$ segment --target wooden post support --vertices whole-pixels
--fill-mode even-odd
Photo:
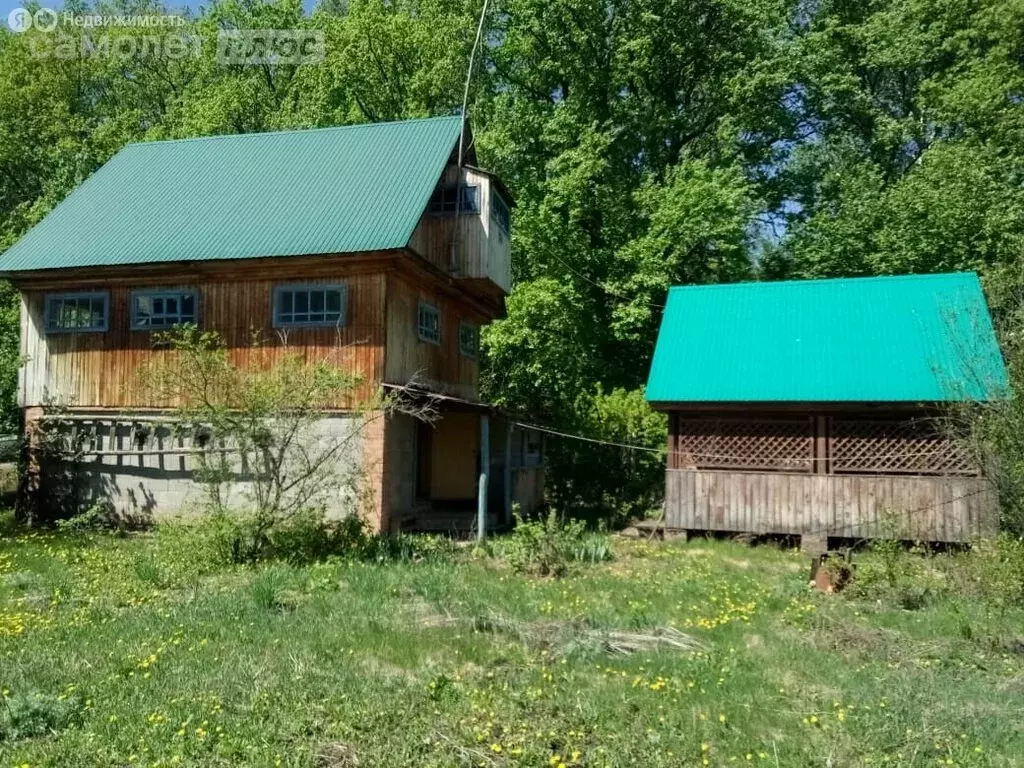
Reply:
[[[486,535],[488,478],[490,457],[489,452],[489,415],[485,412],[481,415],[480,428],[480,471],[478,493],[478,516],[477,535],[478,541],[483,541]]]
[[[503,471],[504,509],[504,524],[510,524],[512,520],[512,455],[513,435],[514,425],[510,420],[507,424],[505,440],[505,451]]]
[[[815,438],[814,449],[814,465],[811,470],[816,474],[829,474],[828,459],[827,422],[825,415],[817,415],[813,417],[815,422],[814,427]]]

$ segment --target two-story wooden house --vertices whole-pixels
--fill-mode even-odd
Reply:
[[[389,123],[133,144],[121,150],[0,258],[0,271],[22,294],[20,400],[26,426],[46,417],[49,405],[59,403],[90,437],[80,469],[93,477],[93,490],[126,513],[171,514],[198,497],[189,450],[170,434],[166,409],[148,401],[134,380],[154,354],[153,332],[184,322],[221,333],[235,362],[246,364],[254,329],[273,347],[300,351],[310,360],[328,357],[361,376],[360,397],[380,388],[415,386],[441,395],[442,417],[432,425],[401,415],[372,421],[359,441],[359,454],[345,458],[364,467],[375,527],[385,531],[405,525],[442,529],[475,509],[482,452],[489,455],[491,509],[499,520],[514,499],[528,509],[539,504],[543,488],[539,440],[524,431],[512,432],[507,420],[491,418],[488,451],[481,451],[481,421],[497,411],[478,399],[479,328],[501,314],[510,285],[510,196],[497,177],[477,168],[467,125],[465,163],[459,168],[460,116]],[[344,402],[328,415],[342,429],[354,428]],[[132,439],[146,423],[146,442]]]

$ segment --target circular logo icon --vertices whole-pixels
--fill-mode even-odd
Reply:
[[[57,27],[59,20],[57,12],[48,8],[40,8],[35,13],[33,17],[33,23],[36,28],[44,32],[51,32]]]
[[[12,10],[8,16],[8,25],[13,32],[20,33],[26,31],[32,26],[32,15],[28,10],[19,7]]]

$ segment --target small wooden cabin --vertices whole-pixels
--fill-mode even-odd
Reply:
[[[153,332],[186,322],[221,333],[236,363],[251,363],[253,331],[265,339],[259,355],[298,350],[309,360],[329,359],[361,376],[360,399],[383,387],[415,389],[440,403],[441,419],[429,426],[403,415],[372,421],[346,460],[363,469],[375,528],[465,528],[475,518],[482,456],[487,456],[492,522],[507,520],[512,501],[530,510],[543,501],[543,463],[536,437],[516,429],[497,409],[480,401],[478,387],[479,328],[502,314],[510,283],[511,196],[498,178],[476,167],[468,125],[465,158],[459,164],[460,116],[390,123],[144,143],[123,148],[0,258],[0,271],[22,295],[19,399],[27,429],[58,405],[90,437],[81,470],[91,478],[93,495],[130,514],[172,514],[197,497],[189,446],[171,436],[165,404],[149,402],[135,382],[139,369],[165,350],[154,347]],[[331,430],[358,429],[349,401],[323,417]],[[347,510],[347,498],[339,488],[334,513]]]
[[[975,273],[754,283],[671,288],[662,321],[646,394],[652,406],[669,414],[665,525],[684,530],[800,535],[808,548],[823,548],[829,539],[854,539],[887,536],[926,541],[963,541],[995,531],[997,516],[994,496],[970,453],[943,428],[942,418],[952,403],[1005,397],[1008,381],[980,284]]]

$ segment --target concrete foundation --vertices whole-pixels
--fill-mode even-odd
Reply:
[[[41,499],[53,498],[56,484],[73,486],[71,493],[62,496],[81,511],[96,503],[107,504],[121,517],[139,520],[192,516],[201,510],[208,499],[208,486],[196,481],[196,472],[202,465],[192,438],[173,435],[171,423],[145,415],[120,414],[116,417],[77,413],[60,428],[83,432],[81,458],[73,465],[45,461],[41,464],[39,486]],[[382,431],[383,416],[369,417],[343,414],[328,416],[319,421],[315,430],[302,438],[303,445],[314,457],[334,450],[315,495],[315,502],[325,507],[328,517],[339,518],[355,512],[380,516],[373,483],[379,487],[381,474],[380,448],[374,445],[373,434]],[[235,462],[233,478],[219,486],[228,505],[239,508],[251,506],[253,483],[245,468],[229,452],[229,461]]]

